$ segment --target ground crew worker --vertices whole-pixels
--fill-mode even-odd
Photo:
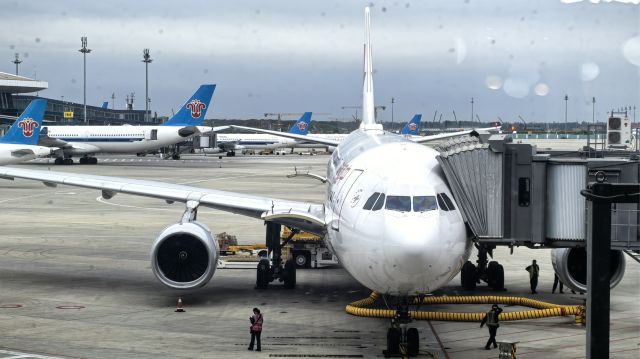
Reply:
[[[263,322],[263,317],[258,308],[253,308],[253,315],[249,318],[251,325],[250,329],[251,337],[250,346],[249,344],[248,350],[253,350],[254,342],[257,341],[257,346],[256,351],[261,351],[261,334]]]
[[[555,291],[559,283],[559,292],[560,294],[564,293],[563,290],[564,285],[562,281],[559,279],[558,275],[554,273],[554,281],[552,289],[552,293],[555,293]]]
[[[536,262],[535,258],[530,265],[525,268],[529,273],[530,277],[530,281],[531,293],[533,294],[537,294],[536,290],[538,282],[539,271],[539,267],[536,263]]]
[[[488,312],[486,314],[482,320],[480,327],[482,328],[486,322],[489,332],[490,336],[486,344],[485,349],[490,351],[490,344],[493,343],[493,348],[497,348],[497,344],[495,339],[499,325],[499,315],[503,310],[496,304],[492,305],[492,309]]]

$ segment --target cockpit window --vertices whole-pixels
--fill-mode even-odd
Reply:
[[[437,210],[438,206],[437,205],[435,196],[413,196],[413,211],[418,212],[424,212],[433,210]]]
[[[442,197],[446,204],[448,208],[448,210],[452,211],[456,209],[456,208],[453,203],[453,201],[446,195],[448,194],[442,193]]]
[[[411,196],[387,196],[386,204],[385,208],[388,210],[391,210],[403,212],[411,212]]]
[[[363,208],[365,210],[371,210],[376,201],[380,195],[380,193],[376,192],[369,197],[365,204]]]
[[[372,211],[377,211],[381,209],[382,209],[383,206],[385,201],[385,194],[380,194],[380,195],[378,198],[378,199],[372,208]]]
[[[445,211],[449,211],[449,209],[444,200],[442,196],[444,194],[440,193],[438,194],[437,195],[437,201],[440,208]]]

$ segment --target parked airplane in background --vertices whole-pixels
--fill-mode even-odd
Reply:
[[[253,150],[274,149],[283,147],[287,147],[287,144],[292,144],[297,141],[282,137],[268,134],[242,133],[218,133],[216,136],[216,146],[215,153],[221,153],[226,152],[226,156],[235,156],[236,151]],[[306,135],[309,131],[312,116],[312,112],[306,112],[289,128],[289,133],[301,135]]]
[[[421,119],[422,119],[422,114],[415,114],[413,118],[404,126],[400,132],[400,134],[404,135],[413,136],[419,136]]]
[[[129,125],[117,126],[47,126],[43,129],[39,144],[44,146],[60,148],[56,153],[55,164],[73,164],[72,156],[83,156],[79,159],[81,164],[96,164],[98,159],[93,156],[98,153],[145,153],[182,142],[194,134],[218,130],[220,128],[202,127],[216,85],[202,85],[174,116],[162,125],[146,126],[133,126]],[[174,159],[179,158],[179,154],[174,154]]]
[[[16,120],[4,136],[0,138],[0,165],[13,164],[26,161],[31,160],[37,157],[47,156],[51,154],[53,149],[51,148],[37,145],[38,139],[41,131],[43,118],[47,100],[43,99],[34,99],[28,106],[20,116]]]

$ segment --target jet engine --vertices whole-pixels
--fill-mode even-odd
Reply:
[[[585,248],[563,248],[559,249],[553,249],[551,253],[551,258],[554,269],[556,273],[564,285],[575,291],[586,292],[587,282],[587,254]],[[625,261],[624,252],[617,250],[610,250],[611,259],[610,266],[610,288],[614,288],[622,280],[625,270]]]
[[[213,237],[208,227],[198,221],[192,221],[170,225],[161,232],[153,244],[151,252],[152,268],[154,275],[166,286],[176,289],[191,289],[204,286],[212,277],[217,267],[219,249],[217,241]]]

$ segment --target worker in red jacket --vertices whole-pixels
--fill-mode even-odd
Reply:
[[[263,322],[263,317],[258,308],[253,308],[253,315],[249,319],[251,324],[250,328],[251,338],[250,344],[247,350],[253,350],[254,342],[257,341],[256,351],[261,351],[261,334]]]

